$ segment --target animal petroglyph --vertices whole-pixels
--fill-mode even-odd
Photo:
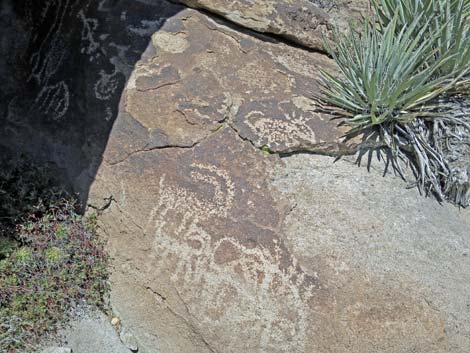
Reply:
[[[195,324],[213,328],[224,323],[239,327],[247,336],[255,334],[260,338],[256,348],[260,352],[270,352],[272,348],[288,350],[302,351],[309,325],[307,302],[313,296],[314,290],[311,279],[299,269],[296,260],[286,254],[287,250],[279,239],[274,241],[273,246],[247,243],[232,236],[212,236],[201,223],[215,219],[229,219],[231,210],[234,205],[235,185],[229,173],[212,165],[194,163],[191,167],[190,177],[195,189],[174,184],[165,176],[160,178],[157,204],[151,212],[145,233],[155,236],[153,246],[157,261],[162,266],[171,267],[171,279],[194,318]],[[287,257],[289,264],[281,269],[280,262]],[[199,190],[209,187],[211,197]],[[243,317],[239,316],[240,311],[244,313]]]
[[[315,132],[308,125],[308,119],[298,114],[294,110],[291,115],[284,113],[284,120],[268,118],[263,111],[253,111],[247,114],[245,123],[253,132],[256,136],[260,136],[267,145],[270,146],[282,143],[289,145],[298,141],[316,141]]]
[[[223,326],[238,327],[241,333],[248,336],[253,334],[259,337],[257,351],[267,353],[274,347],[281,351],[302,351],[309,325],[309,321],[305,295],[292,280],[288,273],[279,270],[276,256],[268,249],[261,247],[249,248],[233,238],[224,238],[214,243],[210,234],[193,222],[187,229],[185,240],[177,239],[163,231],[155,235],[154,250],[160,260],[167,264],[171,264],[173,274],[171,280],[181,293],[182,298],[190,308],[197,324],[206,329]],[[229,258],[224,262],[223,257]],[[243,312],[242,318],[239,312]],[[279,301],[280,296],[283,300]]]
[[[208,197],[190,190],[167,184],[165,175],[160,179],[158,202],[155,208],[151,211],[147,227],[148,228],[152,226],[157,229],[156,232],[160,232],[166,223],[167,215],[171,210],[184,216],[176,236],[187,229],[191,223],[205,220],[211,217],[227,217],[229,211],[232,206],[234,197],[234,185],[227,172],[210,165],[204,165],[195,163],[191,165],[192,170],[190,173],[191,181],[196,184],[204,184],[212,189],[213,193],[212,197]]]

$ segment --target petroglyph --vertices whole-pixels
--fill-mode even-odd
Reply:
[[[40,82],[38,83],[43,83],[49,79],[50,77],[60,65],[65,55],[64,50],[64,43],[61,43],[60,37],[63,27],[64,19],[69,9],[70,4],[69,0],[62,1],[58,0],[49,0],[44,2],[42,11],[41,12],[41,22],[47,21],[51,23],[46,34],[40,38],[41,42],[36,44],[38,51],[32,54],[31,58],[32,70],[32,76]]]
[[[95,83],[94,87],[95,97],[98,99],[103,101],[108,100],[113,96],[118,88],[119,83],[118,78],[118,71],[116,70],[111,74],[107,74],[104,70],[100,70],[100,79]]]
[[[111,121],[113,117],[113,112],[111,107],[107,106],[105,110],[105,120],[107,121]]]
[[[29,80],[37,86],[37,92],[33,106],[35,115],[39,114],[49,120],[58,121],[72,115],[67,113],[70,106],[70,94],[76,89],[75,83],[69,80],[70,73],[64,74],[68,69],[66,64],[82,59],[92,63],[98,70],[91,70],[90,75],[96,76],[95,82],[89,87],[98,101],[108,101],[117,96],[120,87],[131,73],[133,66],[129,58],[135,55],[133,41],[140,40],[158,31],[166,19],[165,15],[173,5],[164,5],[153,2],[146,5],[158,12],[143,19],[139,19],[125,11],[126,5],[117,6],[116,2],[105,0],[95,4],[89,0],[46,0],[39,3],[27,0],[25,15],[33,28],[28,57],[31,65]],[[115,26],[125,28],[124,42],[118,36],[116,42],[112,41],[113,35],[108,31]],[[105,121],[112,121],[110,106],[105,106],[102,116]],[[99,13],[117,11],[119,15],[116,20]],[[121,8],[121,12],[116,7]],[[181,45],[181,40],[177,42]]]
[[[92,62],[95,58],[94,54],[99,50],[100,44],[94,39],[94,35],[98,27],[98,22],[96,19],[86,18],[83,10],[78,13],[78,16],[82,22],[83,26],[82,33],[82,53],[88,54],[90,62],[91,60]],[[101,54],[96,54],[96,59]]]
[[[42,85],[47,84],[54,75],[59,69],[66,55],[66,51],[62,48],[63,43],[60,39],[56,38],[53,42],[51,49],[47,49],[47,54],[43,55],[40,51],[34,53],[31,57],[31,63],[32,69],[31,74],[31,78],[36,80],[37,83]]]
[[[270,250],[259,247],[249,248],[233,238],[224,238],[214,243],[211,236],[196,224],[192,223],[187,229],[187,235],[183,240],[168,234],[163,228],[155,234],[154,250],[163,263],[172,264],[173,275],[171,279],[190,308],[197,325],[206,329],[220,326],[237,327],[237,332],[247,336],[254,335],[259,336],[258,352],[269,353],[275,347],[277,351],[304,351],[305,339],[309,325],[308,310],[303,294],[287,273],[280,271],[276,256],[273,256]],[[235,301],[237,305],[226,305]],[[241,319],[239,312],[245,313]],[[282,297],[282,301],[277,300]]]
[[[130,26],[128,30],[142,37],[144,37],[149,36],[158,31],[158,30],[162,25],[166,19],[167,18],[161,17],[152,21],[148,20],[142,20],[140,26]]]
[[[39,49],[31,55],[31,76],[42,89],[35,101],[34,107],[49,118],[56,121],[61,119],[66,113],[70,104],[70,91],[67,83],[63,80],[56,81],[54,77],[67,57],[68,45],[62,36],[65,30],[66,17],[70,15],[69,12],[76,2],[69,0],[50,0],[44,2],[41,13],[41,20],[38,25],[47,21],[49,30],[44,36],[36,36],[34,46]]]
[[[319,288],[317,278],[313,278],[302,272],[297,262],[289,253],[279,238],[260,243],[238,237],[211,234],[203,224],[218,220],[229,221],[233,212],[237,186],[228,172],[216,166],[202,163],[192,163],[189,173],[190,182],[185,181],[175,182],[165,174],[160,178],[155,206],[150,213],[145,233],[153,238],[153,249],[159,265],[172,273],[171,280],[189,309],[195,324],[209,331],[221,325],[232,325],[248,337],[253,334],[260,338],[256,346],[257,351],[268,353],[274,348],[281,351],[303,351],[309,326],[308,301]],[[122,199],[126,199],[127,192],[121,185]],[[236,302],[237,306],[227,306],[227,302]],[[234,312],[245,312],[242,318]]]
[[[294,111],[291,114],[283,113],[285,119],[274,119],[271,117],[266,117],[265,112],[259,111],[251,111],[246,117],[246,124],[256,135],[261,137],[268,147],[282,143],[289,145],[298,141],[316,141],[315,132],[308,125],[308,119]]]
[[[174,54],[182,53],[186,51],[190,46],[189,42],[185,39],[185,35],[182,33],[171,33],[163,31],[160,31],[155,33],[152,37],[152,43],[155,48],[159,48],[167,52]]]
[[[34,109],[41,111],[53,120],[60,120],[66,113],[69,107],[70,103],[70,94],[69,89],[65,82],[62,81],[52,86],[45,86],[41,91],[35,100]]]
[[[165,175],[161,177],[159,185],[159,192],[157,204],[150,214],[146,229],[153,227],[158,234],[166,225],[168,212],[172,211],[182,215],[183,219],[179,228],[175,235],[185,234],[192,223],[205,220],[211,217],[227,217],[229,211],[232,206],[234,197],[234,185],[228,173],[214,166],[192,163],[190,175],[191,182],[199,185],[204,184],[211,189],[212,193],[211,197],[191,191],[191,190],[168,184]]]

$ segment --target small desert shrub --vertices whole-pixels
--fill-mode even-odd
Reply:
[[[65,321],[70,310],[75,305],[84,303],[102,307],[107,289],[107,257],[103,249],[103,245],[98,239],[95,233],[95,219],[75,214],[75,205],[66,201],[62,201],[40,218],[33,217],[17,229],[22,245],[7,258],[0,261],[0,352],[23,352],[26,348],[31,349],[40,337],[49,332],[53,332],[57,325]]]
[[[0,188],[3,192],[1,198],[5,204],[0,205],[0,210],[4,216],[0,221],[5,236],[0,237],[0,352],[12,353],[33,351],[35,346],[45,334],[52,333],[61,324],[66,322],[71,309],[77,305],[85,304],[103,307],[108,286],[107,281],[107,259],[103,245],[96,235],[96,218],[78,215],[74,200],[55,186],[47,168],[40,168],[29,162],[23,161],[18,164],[12,162],[6,164],[10,169],[4,167],[0,176]]]
[[[470,4],[463,0],[371,0],[376,18],[366,20],[362,31],[351,30],[348,34],[336,33],[335,47],[326,42],[326,47],[338,65],[342,76],[338,77],[323,72],[323,95],[321,99],[325,107],[351,127],[347,136],[351,138],[362,135],[365,140],[375,140],[377,146],[383,145],[394,168],[404,177],[403,166],[409,166],[416,177],[416,184],[425,194],[433,194],[440,200],[448,200],[462,206],[470,205],[470,163],[462,163],[470,154],[470,79]]]

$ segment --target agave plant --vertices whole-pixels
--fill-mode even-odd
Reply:
[[[418,35],[418,29],[425,25],[429,22],[425,39],[432,40],[432,46],[436,49],[435,58],[445,55],[454,54],[452,59],[440,68],[440,72],[444,74],[450,73],[455,69],[461,68],[467,66],[470,61],[470,2],[467,0],[372,0],[372,6],[376,15],[377,21],[377,27],[379,31],[383,32],[388,25],[397,17],[397,32],[411,25],[416,18],[420,18],[420,26],[415,30],[415,34]],[[438,37],[434,37],[435,33],[440,33]]]
[[[347,35],[336,33],[334,40],[336,44],[335,50],[327,41],[326,46],[338,65],[343,77],[339,79],[326,72],[322,72],[325,98],[328,103],[341,109],[349,124],[353,126],[352,133],[377,125],[387,123],[408,122],[419,116],[438,116],[437,108],[445,110],[445,106],[436,106],[434,99],[454,86],[465,70],[455,70],[445,75],[439,75],[439,70],[456,56],[454,55],[441,56],[428,65],[424,65],[436,54],[431,42],[441,34],[436,32],[430,40],[423,40],[429,29],[429,22],[422,27],[418,16],[409,27],[405,27],[396,35],[397,17],[391,22],[384,29],[384,34],[377,31],[373,23],[366,21],[363,33],[353,31]]]
[[[351,126],[348,137],[353,137],[361,134],[367,138],[378,136],[381,144],[386,148],[394,167],[403,176],[403,163],[410,167],[416,178],[416,183],[420,190],[428,194],[432,193],[440,200],[446,199],[464,206],[470,205],[470,164],[456,166],[455,161],[470,151],[470,105],[468,101],[469,92],[470,54],[470,4],[461,0],[371,0],[376,14],[376,21],[370,20],[365,22],[363,32],[352,31],[347,34],[336,33],[334,37],[335,47],[326,42],[326,47],[338,65],[342,76],[336,77],[326,72],[322,72],[323,93],[322,100],[325,106]],[[460,157],[456,157],[455,150],[460,150]]]

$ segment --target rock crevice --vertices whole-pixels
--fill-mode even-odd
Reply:
[[[204,10],[211,14],[219,16],[236,24],[255,31],[268,34],[282,40],[309,50],[323,51],[323,37],[328,37],[335,26],[343,30],[349,21],[357,20],[368,13],[368,2],[363,0],[353,2],[345,1],[277,0],[257,0],[253,1],[241,0],[230,1],[222,0],[171,0],[171,1],[184,4],[192,8]]]

